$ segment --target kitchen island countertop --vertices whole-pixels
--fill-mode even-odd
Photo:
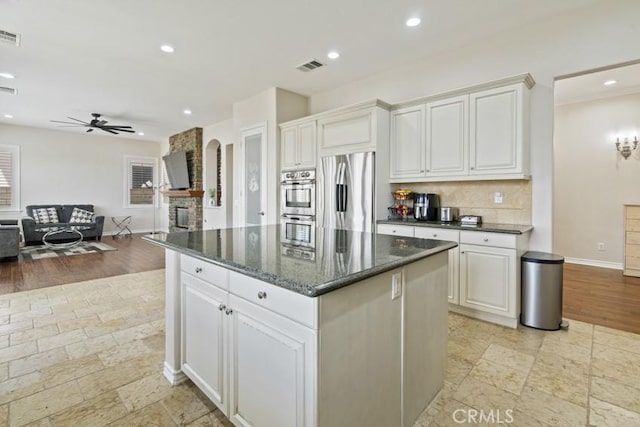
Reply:
[[[226,268],[310,297],[315,297],[373,276],[453,248],[457,243],[445,241],[391,236],[365,232],[319,228],[315,229],[315,249],[313,260],[296,258],[280,240],[280,225],[268,225],[209,230],[190,231],[144,236],[145,241],[222,266]]]

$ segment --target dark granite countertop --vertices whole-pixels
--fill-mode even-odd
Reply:
[[[471,231],[493,232],[497,233],[516,234],[523,234],[532,230],[534,226],[528,225],[498,224],[499,223],[484,223],[477,226],[464,226],[457,222],[449,222],[451,223],[436,221],[418,221],[412,218],[407,220],[378,220],[377,224],[386,224],[399,225],[416,226],[438,228]]]
[[[295,251],[280,242],[280,225],[269,225],[212,230],[190,231],[144,236],[143,240],[204,260],[310,297],[315,297],[331,291],[452,248],[456,246],[455,242],[383,235],[372,233],[330,229],[316,228],[315,251],[307,252]],[[295,255],[312,254],[312,259],[299,258]]]

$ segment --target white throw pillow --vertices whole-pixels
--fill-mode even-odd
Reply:
[[[33,209],[32,211],[34,219],[37,224],[41,224],[58,223],[59,220],[56,209],[53,207],[49,207],[47,208],[43,208]]]
[[[80,208],[74,207],[69,223],[90,223],[94,222],[95,218],[95,214],[94,213]]]

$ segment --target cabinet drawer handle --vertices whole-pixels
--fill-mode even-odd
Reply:
[[[484,242],[488,242],[490,240],[488,238],[484,238],[483,240]]]
[[[229,308],[225,310],[225,314],[230,315],[233,313],[233,310]]]
[[[222,311],[226,309],[226,305],[225,305],[221,303],[218,308],[220,312],[221,311]]]
[[[258,296],[259,299],[266,299],[267,297],[267,293],[263,291],[259,291],[257,296]]]
[[[438,235],[434,233],[433,236],[434,238],[438,236]]]
[[[195,271],[196,273],[200,273],[202,272],[202,268],[200,267],[196,267]]]

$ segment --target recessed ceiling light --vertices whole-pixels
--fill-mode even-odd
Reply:
[[[146,135],[143,133],[145,132],[138,132],[137,135],[142,136]]]
[[[183,113],[186,115],[191,115],[192,113],[193,112],[189,109],[185,109],[184,111],[183,109]]]
[[[12,119],[14,116],[10,114],[5,114],[4,117],[10,119]]]
[[[170,45],[165,44],[160,47],[161,50],[166,53],[172,53],[175,51],[174,47],[173,47]]]
[[[328,58],[331,59],[338,59],[340,56],[339,52],[335,51],[330,51],[327,55]]]
[[[406,25],[409,27],[415,27],[421,24],[421,19],[417,17],[411,17],[413,18],[409,18],[406,22]]]
[[[12,74],[3,72],[4,73],[0,73],[0,77],[2,77],[8,79],[13,79],[16,77]]]
[[[615,80],[608,80],[603,83],[603,84],[607,86],[616,84],[618,82]]]

